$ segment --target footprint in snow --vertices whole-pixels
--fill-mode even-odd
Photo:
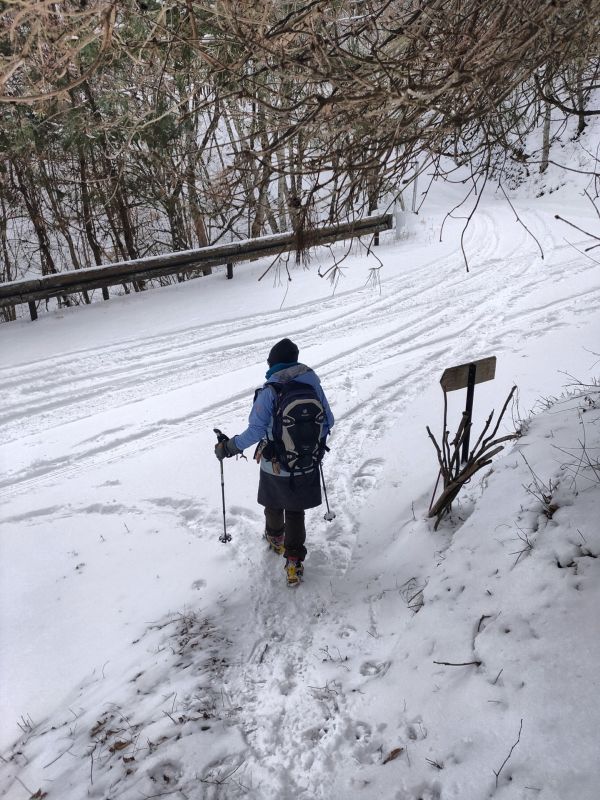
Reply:
[[[423,726],[421,718],[416,718],[412,724],[408,724],[405,730],[406,736],[409,740],[414,741],[419,741],[425,739],[427,736],[427,729]]]
[[[369,661],[362,664],[359,671],[361,675],[368,677],[381,677],[385,675],[389,669],[390,665],[390,662],[371,662]]]
[[[378,475],[383,466],[383,459],[371,459],[364,462],[352,476],[353,484],[353,492],[367,491],[373,488],[377,482]]]
[[[159,786],[168,787],[166,786],[174,787],[180,780],[182,773],[182,769],[181,765],[173,761],[163,761],[156,765],[149,771],[148,776],[152,782]]]

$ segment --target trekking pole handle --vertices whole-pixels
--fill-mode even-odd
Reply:
[[[228,441],[229,437],[228,437],[224,434],[219,429],[215,428],[213,430],[217,437],[218,442]]]

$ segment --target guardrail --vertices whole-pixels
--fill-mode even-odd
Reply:
[[[232,277],[233,263],[268,256],[275,256],[295,249],[298,235],[288,232],[232,243],[207,246],[202,248],[90,268],[51,274],[35,279],[8,282],[0,285],[0,307],[11,306],[28,303],[32,321],[37,318],[36,301],[101,288],[105,300],[109,299],[108,286],[151,279],[227,264],[227,277]],[[369,216],[354,222],[303,231],[303,246],[311,247],[370,234],[377,234],[393,227],[393,216],[389,214],[378,216]]]

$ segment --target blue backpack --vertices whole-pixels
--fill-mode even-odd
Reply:
[[[303,474],[311,471],[319,465],[325,449],[324,436],[325,411],[315,389],[308,384],[293,380],[283,383],[266,383],[276,392],[276,400],[273,421],[272,431],[274,454],[281,467],[292,474],[299,473]]]

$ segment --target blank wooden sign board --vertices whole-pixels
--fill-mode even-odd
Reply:
[[[494,379],[496,367],[496,356],[486,358],[449,368],[445,370],[440,381],[442,388],[446,392],[467,388],[467,396],[465,412],[466,419],[465,436],[463,443],[462,462],[466,462],[468,458],[474,391],[474,385]]]
[[[494,356],[446,369],[443,374],[440,381],[442,388],[447,392],[453,391],[468,387],[469,383],[469,370],[473,365],[475,368],[475,377],[474,384],[476,384],[494,379],[496,367],[496,357]]]

